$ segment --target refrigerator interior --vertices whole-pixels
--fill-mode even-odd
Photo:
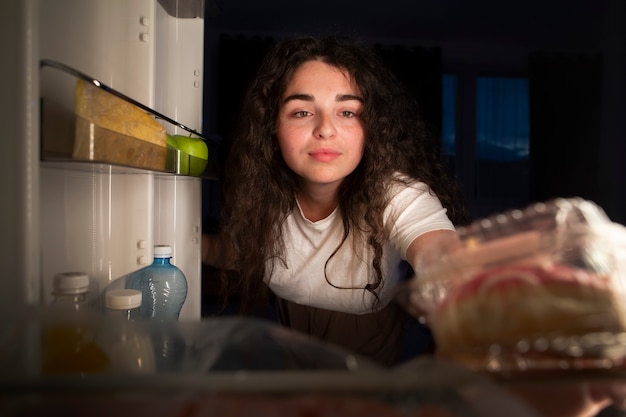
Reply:
[[[63,152],[73,138],[73,112],[76,79],[44,66],[39,72],[43,122],[41,129],[49,143],[42,145],[42,162],[40,166],[40,274],[38,286],[42,305],[49,303],[53,276],[60,272],[77,271],[89,273],[92,282],[90,294],[96,307],[103,308],[103,293],[109,288],[122,286],[126,275],[151,263],[154,244],[172,245],[174,264],[184,272],[188,282],[188,296],[180,315],[181,320],[199,319],[201,299],[201,178],[97,162],[58,161],[48,157],[58,151]],[[39,59],[62,63],[197,132],[202,130],[203,20],[199,11],[202,1],[117,0],[46,0],[38,3]],[[158,119],[171,135],[187,133],[178,126]]]

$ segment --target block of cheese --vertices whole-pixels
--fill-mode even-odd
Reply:
[[[167,139],[166,129],[144,110],[125,100],[82,80],[78,80],[75,92],[75,112],[77,116],[73,154],[73,158],[78,159],[96,161],[157,170],[165,170],[167,153],[166,143]]]

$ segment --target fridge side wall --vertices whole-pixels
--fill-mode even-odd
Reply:
[[[15,317],[15,312],[39,302],[39,174],[39,121],[38,44],[35,40],[38,36],[38,2],[34,0],[5,0],[0,15],[0,46],[3,53],[3,75],[0,79],[0,119],[4,127],[3,149],[0,153],[0,192],[0,249],[5,260],[1,279],[3,286],[0,297],[0,311],[9,313],[5,317]],[[1,330],[15,320],[7,320]]]

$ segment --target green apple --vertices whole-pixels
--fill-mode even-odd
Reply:
[[[167,144],[168,146],[181,151],[179,171],[184,174],[188,174],[191,176],[198,176],[203,173],[208,163],[208,147],[204,140],[197,137],[194,137],[182,135],[173,135],[167,134]]]

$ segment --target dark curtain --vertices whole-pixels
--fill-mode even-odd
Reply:
[[[218,85],[217,90],[217,133],[222,137],[221,161],[223,162],[228,151],[233,129],[235,125],[242,99],[249,85],[253,79],[264,56],[270,47],[274,44],[275,40],[269,37],[253,37],[222,35],[219,40],[219,46],[217,68]]]
[[[217,166],[218,176],[218,181],[203,181],[202,191],[203,199],[202,207],[203,215],[203,231],[207,233],[215,233],[219,230],[221,203],[221,179],[223,175],[223,167],[231,140],[232,131],[237,117],[241,100],[249,84],[252,80],[263,57],[267,50],[274,42],[271,38],[234,36],[222,35],[219,40],[217,63],[217,87],[215,92],[216,112],[215,132],[219,139],[219,144],[210,150],[218,155],[211,158]],[[208,100],[209,91],[205,91],[205,100]],[[204,119],[211,119],[205,115]]]
[[[430,131],[439,142],[441,141],[443,100],[442,93],[442,60],[440,48],[428,48],[413,46],[386,46],[377,44],[374,48],[383,59],[386,64],[395,74],[404,85],[414,96],[420,106],[421,115]]]
[[[542,201],[557,197],[568,197],[579,196],[593,201],[603,207],[604,193],[600,172],[601,154],[602,92],[603,57],[599,54],[533,53],[529,60],[530,140],[530,196],[532,201]]]

